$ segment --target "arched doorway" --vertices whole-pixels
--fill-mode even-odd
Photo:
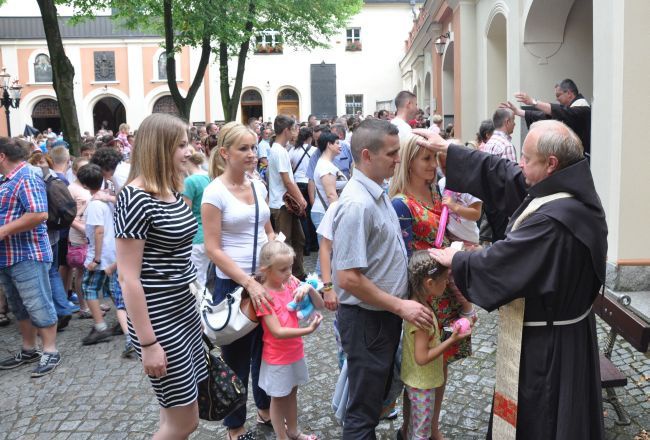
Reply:
[[[43,131],[49,128],[58,133],[61,131],[61,123],[59,110],[57,101],[53,99],[44,99],[36,103],[32,111],[32,123],[33,127],[40,131]]]
[[[152,113],[163,113],[172,115],[176,116],[180,116],[180,113],[171,95],[166,95],[157,99],[154,104],[152,109]]]
[[[448,43],[444,55],[442,73],[442,111],[444,120],[443,125],[445,127],[450,123],[454,123],[455,106],[454,103],[455,99],[454,80],[454,44],[453,41]]]
[[[253,117],[259,117],[263,116],[263,103],[262,98],[259,92],[253,89],[251,89],[244,92],[241,97],[241,120],[243,124],[248,124],[248,120]]]
[[[277,114],[280,115],[281,114],[291,116],[295,116],[298,121],[300,117],[299,110],[299,98],[297,92],[291,89],[287,88],[282,90],[278,93],[277,102]]]
[[[486,54],[487,66],[487,105],[486,114],[491,115],[498,107],[499,103],[508,99],[507,90],[507,22],[505,16],[499,13],[494,16],[490,24],[487,34],[487,50]]]
[[[114,134],[117,134],[119,125],[126,122],[126,113],[124,105],[117,98],[111,97],[106,97],[99,100],[93,107],[93,120],[95,132],[104,129],[112,130]]]

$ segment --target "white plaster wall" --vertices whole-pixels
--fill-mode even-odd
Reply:
[[[398,91],[402,89],[402,80],[399,63],[404,54],[404,42],[413,23],[409,4],[383,5],[365,5],[360,13],[349,21],[348,27],[360,27],[363,50],[358,52],[345,52],[345,28],[330,41],[332,47],[310,51],[296,49],[285,46],[283,55],[250,55],[247,61],[243,84],[243,89],[253,87],[261,92],[264,105],[264,120],[272,120],[277,114],[277,93],[286,86],[290,86],[298,92],[300,99],[300,118],[305,119],[311,111],[311,98],[310,65],[319,63],[336,64],[337,92],[337,115],[345,114],[345,94],[362,94],[364,101],[363,114],[369,114],[375,111],[377,101],[392,100]],[[214,119],[224,119],[220,99],[218,76],[218,65],[214,64],[211,70],[211,113]],[[236,60],[232,60],[230,67],[231,78],[235,74]],[[268,80],[270,86],[268,91],[266,84]]]
[[[592,0],[576,0],[567,18],[564,36],[564,42],[556,54],[548,58],[548,64],[538,64],[538,58],[534,56],[525,48],[520,48],[521,78],[521,89],[533,96],[547,102],[556,102],[554,91],[554,85],[566,77],[574,80],[580,91],[590,102],[593,96],[593,86],[592,9]],[[525,24],[522,20],[518,33],[522,33]],[[607,29],[609,25],[602,29]]]
[[[36,0],[7,0],[0,8],[0,17],[40,17],[41,13]],[[73,7],[62,5],[57,5],[57,11],[60,16],[69,16],[73,15],[74,11]],[[111,13],[110,9],[98,9],[95,13],[96,16],[101,15],[110,15]]]
[[[650,33],[644,19],[650,15],[650,3],[640,0],[636,0],[614,5],[606,0],[594,0],[594,28],[608,30],[594,34],[594,52],[598,54],[594,59],[594,102],[592,114],[592,168],[597,190],[600,195],[606,212],[609,230],[608,243],[608,260],[613,263],[621,259],[650,259],[650,239],[647,230],[647,220],[650,215],[650,188],[648,184],[648,165],[650,161],[650,152],[643,140],[647,135],[647,122],[650,117],[650,112],[645,104],[650,98],[650,85],[647,74],[650,69],[648,57],[640,56],[650,45]]]

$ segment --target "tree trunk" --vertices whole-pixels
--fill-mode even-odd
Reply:
[[[228,52],[226,43],[220,43],[219,52],[220,76],[220,85],[222,105],[225,122],[233,121],[236,117],[240,100],[242,85],[247,55],[250,45],[250,38],[247,39],[241,43],[239,48],[237,70],[232,95],[230,95],[230,87],[228,75]],[[253,20],[247,20],[245,27],[245,35],[250,35],[253,28]],[[249,17],[253,17],[256,9],[254,1],[249,1]]]
[[[176,79],[176,65],[174,55],[175,54],[173,40],[174,34],[173,27],[172,4],[172,0],[164,0],[163,4],[164,12],[165,46],[167,61],[166,65],[167,81],[170,92],[182,119],[188,122],[190,121],[190,114],[193,101],[202,82],[208,65],[211,52],[211,47],[210,36],[205,31],[203,37],[201,46],[202,50],[197,70],[185,98],[183,98],[179,91]]]
[[[53,72],[53,87],[56,94],[64,137],[70,145],[70,154],[77,156],[80,150],[81,139],[74,94],[74,68],[65,53],[59,28],[56,5],[53,0],[37,0],[41,14]]]

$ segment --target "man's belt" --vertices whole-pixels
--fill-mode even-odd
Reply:
[[[588,316],[592,309],[590,306],[583,314],[576,318],[569,320],[554,321],[550,322],[542,321],[527,321],[523,323],[523,327],[541,327],[549,325],[556,326],[562,326],[571,325],[581,321]]]

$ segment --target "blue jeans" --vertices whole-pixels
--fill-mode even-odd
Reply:
[[[53,304],[51,290],[48,275],[49,262],[44,262],[29,260],[25,260],[0,269],[0,285],[4,291],[9,308],[15,316],[18,321],[30,319],[33,325],[38,328],[47,328],[57,323],[57,315]]]
[[[51,247],[53,255],[53,261],[49,269],[49,278],[52,294],[52,298],[56,312],[59,317],[69,315],[78,311],[79,311],[79,307],[74,305],[69,301],[60,275],[58,271],[59,262],[58,261],[58,243]]]
[[[227,345],[221,347],[223,359],[237,375],[248,389],[249,372],[252,377],[252,384],[254,400],[257,408],[267,410],[270,406],[270,397],[258,385],[262,354],[262,326],[258,325],[251,333]],[[217,276],[215,290],[213,294],[213,302],[220,302],[225,298],[225,294],[236,289],[240,286],[231,279],[222,279]],[[246,417],[246,404],[229,415],[224,420],[224,426],[231,428],[238,428],[245,425]]]
[[[311,219],[316,229],[318,229],[319,226],[325,214],[317,212],[312,211],[310,215],[311,215]],[[316,271],[318,275],[321,275],[320,260],[320,256],[318,256],[317,260]],[[322,238],[320,234],[317,234],[317,240],[320,248],[321,237]]]

